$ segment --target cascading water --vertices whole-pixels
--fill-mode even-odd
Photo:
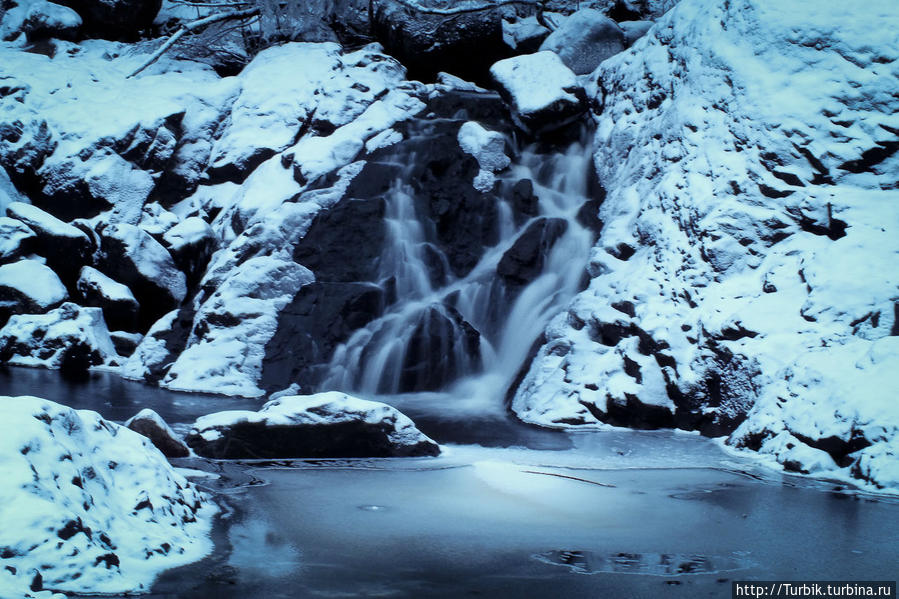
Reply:
[[[516,214],[505,193],[498,195],[498,243],[486,250],[476,265],[462,277],[453,276],[448,260],[435,241],[435,224],[417,210],[411,187],[403,180],[412,173],[407,165],[386,195],[387,246],[379,264],[380,285],[397,298],[384,314],[356,332],[335,350],[321,389],[338,389],[368,396],[430,391],[481,398],[496,407],[551,317],[560,312],[579,289],[595,233],[579,222],[578,213],[588,200],[588,183],[591,170],[590,132],[586,131],[562,153],[541,154],[536,146],[525,147],[499,179],[505,191],[521,185],[529,186],[539,200],[526,217]]]

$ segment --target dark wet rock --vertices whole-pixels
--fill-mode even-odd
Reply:
[[[303,287],[294,298],[280,313],[278,330],[267,344],[263,364],[262,387],[268,389],[283,388],[295,381],[304,389],[313,388],[326,373],[326,366],[338,344],[347,340],[352,332],[366,325],[380,315],[384,308],[384,290],[377,285],[363,282],[316,282]]]
[[[452,8],[452,3],[423,0],[417,3],[420,9],[413,8],[409,3],[396,0],[374,0],[371,4],[371,27],[376,38],[409,69],[410,77],[429,79],[442,71],[473,80],[483,79],[492,63],[511,54],[511,50],[503,40],[502,17],[509,11],[498,8],[447,14],[447,7]]]
[[[138,330],[138,318],[140,306],[128,287],[111,279],[99,271],[89,266],[84,266],[82,270],[76,285],[82,300],[83,305],[102,308],[107,325],[110,329],[134,332]]]
[[[625,393],[623,398],[607,398],[605,415],[600,420],[612,425],[639,429],[647,429],[672,428],[674,424],[674,415],[668,407],[644,403],[636,397]]]
[[[217,239],[211,227],[202,218],[190,216],[165,232],[163,236],[163,242],[171,255],[177,267],[186,274],[188,286],[192,286],[200,280],[213,253],[217,247]]]
[[[440,389],[474,366],[480,364],[480,333],[462,318],[456,310],[439,304],[428,307],[423,313],[406,346],[406,354],[403,362],[400,381],[399,392],[409,392]]]
[[[540,47],[541,51],[551,51],[559,55],[565,65],[579,76],[593,72],[599,64],[608,58],[624,50],[626,46],[625,34],[615,21],[607,17],[601,11],[590,9],[582,9],[572,14],[554,31],[544,41]]]
[[[519,127],[529,134],[537,135],[565,127],[579,118],[586,109],[586,95],[575,75],[553,51],[543,51],[533,54],[514,57],[496,62],[490,70],[499,92],[511,108],[513,119]]]
[[[258,412],[234,411],[211,414],[198,419],[185,440],[198,455],[220,459],[386,457],[434,456],[440,453],[439,446],[420,432],[409,418],[387,404],[358,399],[335,391],[307,396],[285,396],[269,402]]]
[[[14,201],[7,208],[8,216],[21,222],[35,233],[36,239],[32,247],[35,253],[47,259],[48,266],[52,268],[66,285],[72,290],[82,266],[89,262],[93,249],[91,239],[80,229],[59,219],[35,206]]]
[[[184,274],[177,269],[171,256],[165,248],[144,230],[132,225],[120,224],[105,227],[100,231],[102,248],[99,269],[114,279],[128,286],[141,305],[140,318],[141,329],[145,330],[160,317],[178,306],[186,295],[186,282]]]
[[[142,339],[142,335],[135,333],[130,333],[123,331],[110,331],[110,337],[113,343],[116,352],[119,356],[128,357],[132,355],[135,351]]]
[[[168,458],[188,457],[189,449],[159,415],[151,409],[143,409],[124,423],[126,427],[148,438],[153,444],[158,449]]]
[[[532,281],[542,272],[546,256],[553,245],[567,229],[567,221],[560,218],[539,218],[530,224],[515,242],[511,248],[504,253],[497,267],[497,272],[508,284],[522,286]]]
[[[107,39],[122,39],[127,40],[136,39],[140,31],[151,26],[153,21],[160,9],[162,4],[161,0],[59,0],[59,3],[71,8],[80,15],[83,21],[84,32],[89,36]]]
[[[68,296],[65,287],[52,269],[34,260],[22,260],[17,262],[0,266],[0,322],[5,322],[8,317],[13,314],[43,313],[60,305]]]
[[[515,215],[516,223],[520,224],[529,218],[536,216],[539,212],[539,197],[534,193],[533,182],[529,179],[521,179],[514,184],[509,191],[509,196],[508,200],[512,207]]]

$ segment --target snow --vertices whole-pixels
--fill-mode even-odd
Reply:
[[[68,297],[67,291],[53,270],[41,263],[33,260],[20,260],[20,261],[0,266],[0,289],[4,288],[10,290],[16,295],[24,299],[27,304],[23,307],[44,311],[57,305]]]
[[[518,56],[499,61],[490,68],[491,74],[513,99],[513,106],[519,113],[524,115],[541,111],[558,102],[579,103],[578,99],[570,90],[579,86],[575,75],[553,51],[541,51],[533,54]]]
[[[192,216],[185,219],[167,231],[163,236],[165,243],[172,251],[176,251],[182,248],[198,244],[207,239],[214,238],[214,233],[209,225],[203,219],[196,216]]]
[[[5,261],[18,256],[22,254],[24,246],[36,239],[35,233],[22,222],[8,217],[0,217],[0,260]]]
[[[35,206],[20,202],[12,202],[7,207],[7,215],[25,224],[37,234],[57,238],[68,238],[84,242],[87,246],[89,242],[86,234],[74,226],[64,222]]]
[[[505,154],[505,138],[501,133],[487,130],[477,122],[469,121],[461,125],[458,135],[458,141],[462,149],[476,159],[480,167],[479,172],[476,176],[474,183],[475,188],[483,192],[489,192],[492,188],[495,181],[494,173],[507,168],[511,162],[510,158]]]
[[[5,482],[0,489],[0,527],[4,549],[3,568],[0,572],[0,597],[27,596],[35,571],[40,571],[44,588],[70,593],[107,593],[146,592],[157,575],[164,570],[198,560],[213,548],[208,535],[216,506],[173,468],[148,440],[87,410],[77,411],[37,397],[0,397],[0,474]]]
[[[741,447],[760,437],[762,452],[790,468],[834,477],[863,477],[875,487],[895,485],[898,410],[884,395],[899,384],[899,357],[894,341],[899,278],[894,267],[899,251],[899,209],[894,201],[899,162],[894,155],[865,168],[857,162],[867,150],[894,139],[899,122],[899,101],[893,93],[899,60],[899,15],[890,1],[876,0],[862,11],[833,0],[810,5],[796,0],[771,5],[757,0],[683,0],[628,50],[604,62],[590,78],[602,82],[604,110],[597,118],[596,166],[607,195],[598,215],[605,224],[588,267],[592,282],[546,330],[547,340],[514,398],[513,409],[526,421],[558,427],[569,421],[597,424],[583,404],[602,407],[607,391],[626,374],[625,356],[637,362],[651,357],[669,395],[689,423],[723,433],[739,424],[727,442]],[[858,437],[872,444],[838,463],[820,448],[831,435],[846,443]],[[626,382],[648,399],[658,378]],[[634,316],[612,307],[632,303]],[[602,338],[614,325],[623,335]],[[633,347],[634,337],[650,348]]]
[[[82,19],[73,9],[50,2],[39,1],[31,4],[23,23],[23,29],[29,37],[47,35],[58,37],[70,36],[75,34],[82,24]]]
[[[65,351],[76,344],[83,344],[90,348],[94,365],[101,363],[108,364],[117,357],[100,308],[84,308],[68,302],[45,314],[37,315],[12,315],[0,332],[0,349],[10,355],[6,362],[15,365],[50,368],[60,368]]]
[[[187,291],[184,274],[177,270],[171,256],[167,250],[144,230],[134,225],[121,223],[111,225],[103,230],[102,234],[106,238],[113,239],[122,244],[122,258],[128,261],[138,276],[160,288],[166,290],[176,303],[180,303],[186,295]]]
[[[124,302],[138,304],[130,289],[126,286],[115,281],[93,267],[86,266],[81,269],[77,286],[80,291],[83,288],[94,290],[98,294],[105,299],[111,302]]]

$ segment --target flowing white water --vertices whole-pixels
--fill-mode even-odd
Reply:
[[[501,399],[551,318],[562,311],[579,289],[594,235],[575,218],[588,198],[588,179],[591,167],[590,139],[585,138],[573,143],[563,153],[540,154],[535,146],[525,148],[501,178],[501,184],[511,186],[523,179],[531,180],[538,202],[538,215],[515,224],[513,207],[497,197],[499,243],[485,251],[477,265],[463,278],[454,277],[436,243],[433,223],[416,211],[412,188],[399,179],[387,195],[387,220],[389,245],[381,259],[382,285],[395,288],[397,301],[384,315],[358,331],[336,350],[321,389],[338,389],[371,396],[413,391],[437,392],[417,395],[442,396],[449,394],[492,412],[503,405]],[[557,239],[538,239],[543,265],[522,287],[511,284],[496,273],[502,259],[530,226],[540,226],[539,219],[560,219],[552,224],[564,229]]]

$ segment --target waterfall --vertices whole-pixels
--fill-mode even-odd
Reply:
[[[579,222],[577,215],[588,200],[588,182],[592,166],[590,134],[586,129],[579,140],[570,144],[564,152],[542,153],[537,145],[522,148],[506,171],[500,175],[496,223],[498,242],[484,251],[476,265],[465,276],[454,276],[448,259],[435,241],[434,223],[417,210],[413,190],[408,183],[411,167],[403,169],[385,196],[387,241],[379,265],[380,285],[397,298],[385,313],[351,335],[334,353],[321,389],[337,389],[369,396],[431,391],[457,393],[463,385],[467,395],[487,393],[493,402],[504,394],[552,317],[562,311],[579,289],[595,233]],[[528,210],[512,207],[510,199],[517,186],[531,191],[538,201]]]

